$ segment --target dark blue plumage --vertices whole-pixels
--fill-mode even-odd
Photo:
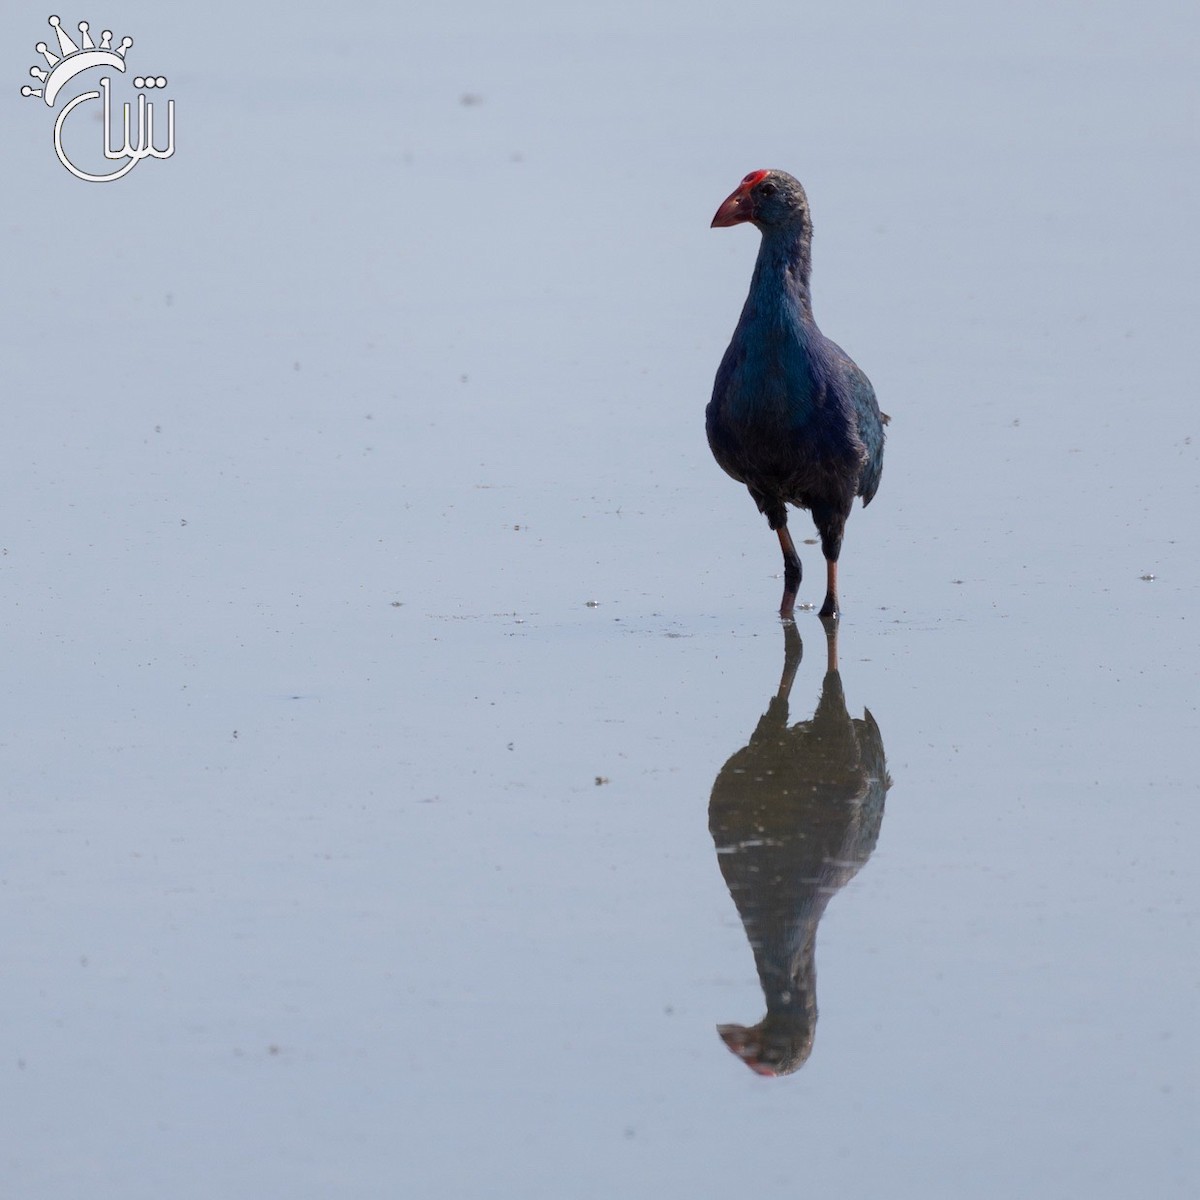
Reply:
[[[752,222],[761,232],[762,240],[748,295],[733,337],[719,368],[707,414],[708,441],[718,464],[733,478],[745,484],[779,539],[784,558],[785,587],[780,616],[791,618],[801,576],[800,561],[787,528],[787,503],[810,510],[827,564],[827,590],[820,617],[838,617],[837,566],[845,523],[856,495],[867,505],[878,489],[882,468],[885,415],[881,415],[870,380],[842,349],[820,332],[813,318],[810,291],[812,225],[807,198],[799,182],[783,171],[759,171],[749,174],[715,214],[713,227]]]

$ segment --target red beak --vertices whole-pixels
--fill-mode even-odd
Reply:
[[[720,206],[711,223],[711,227],[728,227],[751,220],[753,216],[753,207],[748,187],[742,183]]]

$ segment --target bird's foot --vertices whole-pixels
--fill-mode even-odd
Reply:
[[[785,580],[785,587],[779,610],[779,616],[784,623],[794,622],[794,611],[798,588],[798,580],[794,585]]]
[[[837,591],[837,559],[826,558],[827,576],[827,585],[825,598],[818,615],[822,620],[835,620],[839,618],[840,614]]]
[[[827,595],[821,608],[817,614],[822,620],[831,621],[837,621],[841,615],[836,597],[831,595]]]

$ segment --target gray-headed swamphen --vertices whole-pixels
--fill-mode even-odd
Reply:
[[[779,615],[790,620],[801,578],[801,563],[787,526],[787,503],[810,510],[827,564],[827,590],[819,615],[827,619],[838,618],[837,566],[845,525],[856,495],[868,504],[880,486],[886,417],[880,412],[870,380],[844,351],[820,332],[813,317],[810,289],[812,223],[807,198],[801,183],[782,170],[758,170],[748,175],[715,213],[713,228],[751,222],[763,235],[748,294],[732,339],[719,367],[707,413],[707,436],[715,459],[728,474],[745,485],[779,539],[784,559],[784,592]]]

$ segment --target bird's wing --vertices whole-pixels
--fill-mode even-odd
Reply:
[[[880,412],[872,384],[866,375],[842,348],[826,338],[837,362],[837,378],[843,394],[848,400],[865,457],[857,491],[866,506],[877,492],[882,472],[884,437],[883,426],[891,419]]]
[[[870,381],[858,367],[854,367],[854,404],[858,417],[858,434],[866,448],[866,465],[863,469],[863,478],[858,487],[858,494],[863,497],[863,506],[871,504],[871,499],[880,488],[880,477],[883,473],[883,416]]]
[[[847,358],[848,378],[859,435],[866,452],[866,459],[857,493],[862,496],[864,506],[868,504],[878,490],[882,472],[884,443],[885,436],[883,426],[889,419],[881,414],[873,387],[864,372],[851,360]]]

